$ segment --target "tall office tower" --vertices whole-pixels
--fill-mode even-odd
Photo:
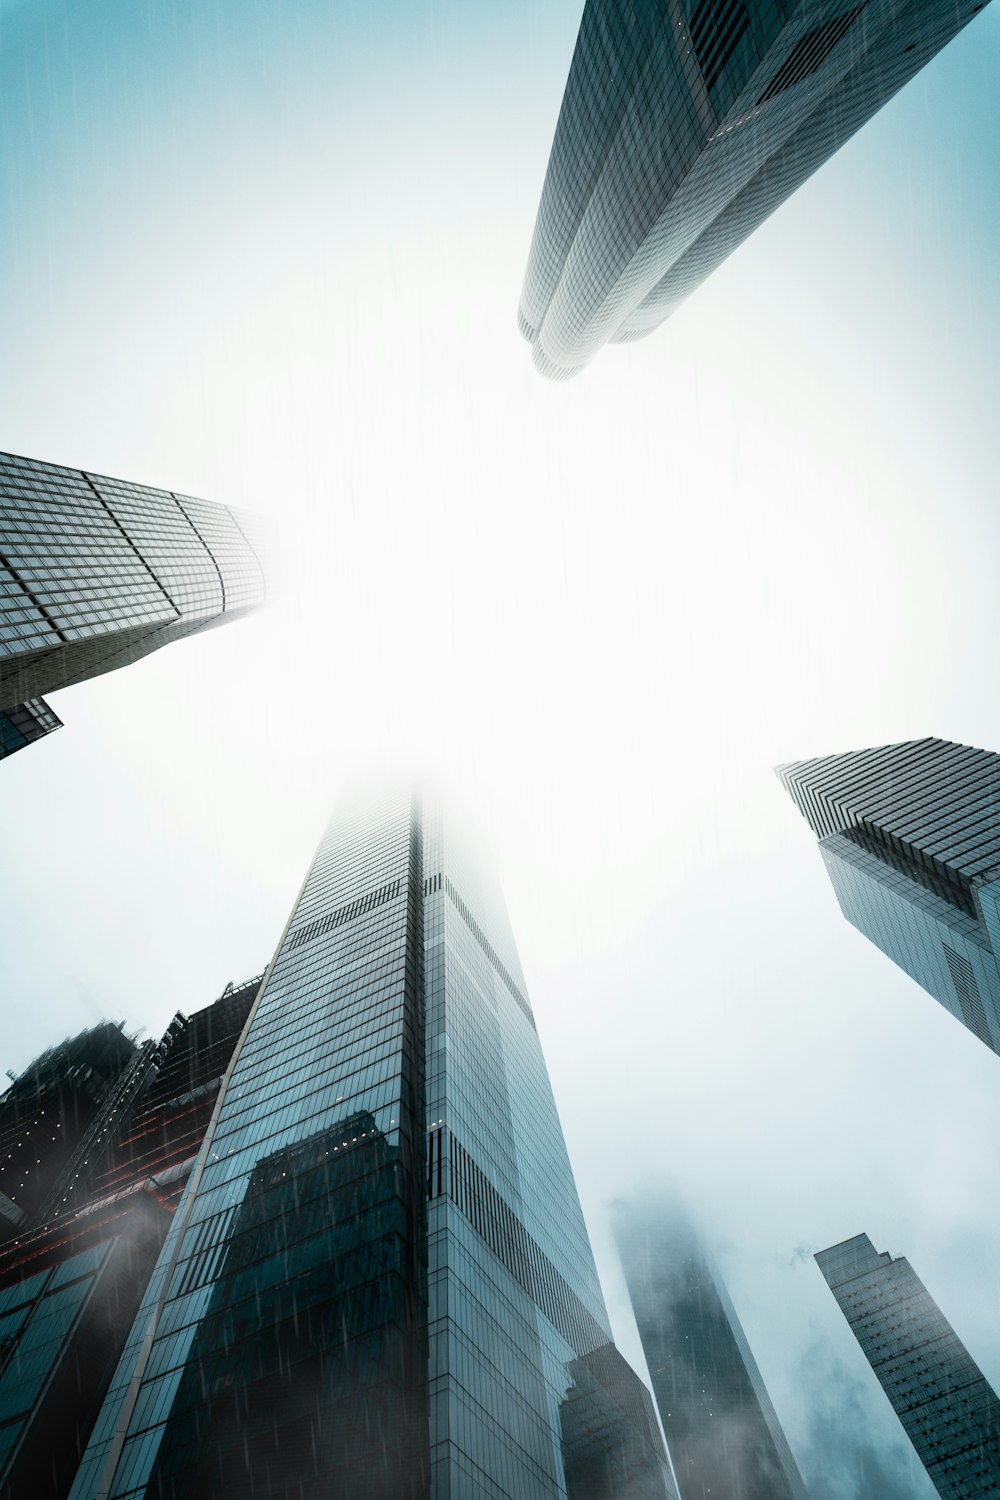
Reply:
[[[815,833],[844,916],[995,1052],[1000,1049],[1000,820],[1000,755],[937,739],[925,739],[784,765],[776,772]]]
[[[680,302],[981,9],[983,0],[703,0],[587,0],[552,147],[519,309],[519,327],[533,345],[535,362],[548,377],[565,378],[578,372],[607,341],[634,341],[656,328]]]
[[[671,1201],[655,1199],[648,1203],[618,1204],[613,1225],[625,1276],[682,1500],[806,1500],[805,1488],[718,1268],[679,1207]]]
[[[5,1138],[19,1134],[43,1177],[46,1195],[0,1250],[0,1500],[36,1495],[65,1500],[206,1128],[218,1090],[260,982],[259,975],[190,1017],[177,1013],[160,1043],[136,1047],[110,1024],[51,1051],[22,1076],[0,1114]],[[33,1093],[37,1129],[28,1135],[25,1128],[32,1118],[21,1109],[18,1125],[11,1111]]]
[[[573,1366],[611,1343],[608,1321],[533,1019],[501,900],[444,818],[403,797],[391,797],[347,812],[330,825],[300,893],[230,1066],[205,1143],[174,1220],[72,1492],[73,1499],[137,1496],[196,1500],[247,1493],[248,1473],[261,1500],[363,1493],[367,1500],[494,1500],[515,1496],[583,1498],[567,1482],[563,1408],[578,1382]],[[637,1448],[650,1434],[632,1436],[642,1388],[619,1369],[612,1394],[622,1415],[605,1423],[618,1472],[637,1472]]]
[[[815,1259],[937,1490],[944,1500],[969,1500],[1000,1495],[1000,1401],[906,1259],[876,1252],[869,1238],[863,1234],[817,1254]]]
[[[246,533],[246,518],[223,505],[10,455],[0,455],[0,736],[8,753],[60,724],[41,696],[133,662],[163,645],[247,612],[263,600],[264,584],[260,561]]]

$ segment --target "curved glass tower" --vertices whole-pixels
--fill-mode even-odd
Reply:
[[[799,186],[983,7],[982,0],[658,0],[587,0],[557,125],[520,301],[519,327],[533,346],[535,363],[546,376],[563,379],[577,373],[607,341],[625,342],[646,336]]]

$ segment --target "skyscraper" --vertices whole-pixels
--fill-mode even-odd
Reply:
[[[128,664],[170,642],[244,613],[264,600],[264,580],[258,556],[246,533],[246,520],[228,507],[174,493],[10,455],[0,457],[0,755],[11,753],[60,725],[41,695]]]
[[[815,833],[844,916],[995,1052],[1000,1048],[1000,852],[1000,756],[983,750],[932,738],[787,764],[776,772]]]
[[[519,323],[541,372],[556,379],[575,375],[605,343],[639,339],[659,325],[681,301],[981,9],[983,0],[683,0],[587,0],[552,147],[519,308]]]
[[[627,1474],[660,1484],[635,1493],[669,1495],[660,1441],[645,1422],[641,1383],[624,1362],[591,1360],[611,1344],[610,1329],[521,970],[500,897],[448,819],[403,796],[348,811],[330,825],[297,900],[230,1067],[199,1160],[182,1199],[73,1489],[74,1500],[97,1496],[201,1499],[243,1493],[251,1470],[258,1495],[302,1500],[339,1491],[392,1500],[408,1497],[586,1497],[574,1477],[594,1456],[586,1450],[598,1425],[612,1457],[602,1473],[609,1484]],[[630,1490],[607,1488],[608,1500],[625,1500]]]
[[[969,1500],[1000,1495],[1000,1401],[906,1259],[876,1252],[869,1238],[863,1234],[817,1254],[816,1261],[937,1490],[944,1500]]]
[[[7,1242],[0,1249],[0,1500],[34,1496],[65,1500],[206,1128],[218,1088],[260,982],[259,975],[189,1017],[178,1011],[160,1042],[133,1043],[116,1024],[105,1023],[46,1052],[16,1080],[0,1105],[0,1176],[12,1197],[0,1193]]]
[[[625,1276],[682,1500],[806,1500],[805,1488],[761,1376],[716,1264],[679,1207],[672,1202],[654,1199],[650,1202],[616,1205],[614,1227]]]

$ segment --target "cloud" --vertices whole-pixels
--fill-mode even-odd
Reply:
[[[814,1394],[805,1447],[800,1448],[802,1473],[812,1500],[915,1500],[915,1484],[921,1471],[908,1442],[902,1437],[896,1442],[884,1435],[869,1392],[863,1382],[849,1372],[824,1343],[816,1342],[808,1348],[799,1365],[803,1386]]]

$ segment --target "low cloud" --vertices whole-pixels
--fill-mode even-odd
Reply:
[[[805,1444],[800,1450],[802,1473],[812,1500],[914,1500],[923,1470],[904,1436],[895,1441],[884,1434],[877,1409],[873,1410],[871,1391],[819,1342],[809,1347],[799,1366],[804,1388],[815,1394]]]

